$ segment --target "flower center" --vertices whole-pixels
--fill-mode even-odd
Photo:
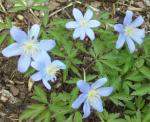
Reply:
[[[51,64],[50,63],[46,69],[46,74],[51,76],[55,76],[57,72],[59,69],[56,65]]]
[[[129,37],[131,35],[134,30],[134,28],[132,27],[127,27],[125,28],[125,32]]]
[[[96,98],[94,97],[99,97],[98,92],[95,90],[91,90],[88,94],[88,99],[91,99],[89,100]]]
[[[29,41],[23,44],[21,48],[24,54],[32,56],[36,54],[36,53],[40,51],[40,45],[36,42],[34,40],[30,40],[32,41]]]
[[[82,27],[86,27],[87,25],[87,21],[85,20],[81,20],[80,23],[81,28]]]

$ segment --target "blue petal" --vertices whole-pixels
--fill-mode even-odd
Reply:
[[[81,29],[80,28],[76,28],[73,34],[73,38],[76,39],[79,37],[80,37],[80,31]]]
[[[118,33],[122,33],[124,30],[124,28],[122,24],[116,24],[114,27],[115,31],[120,32]]]
[[[85,29],[80,29],[80,40],[84,40],[84,39],[86,35],[85,36],[86,32]]]
[[[84,113],[83,118],[87,118],[90,114],[91,113],[90,109],[90,105],[89,105],[88,101],[86,101],[83,106],[83,111]]]
[[[107,82],[107,78],[100,78],[102,79],[98,79],[95,83],[93,83],[91,87],[94,89],[96,89],[100,87],[106,83]]]
[[[83,20],[83,15],[79,9],[75,8],[73,10],[73,15],[75,19],[75,20],[80,21],[82,18]]]
[[[21,55],[18,62],[18,71],[20,71],[22,73],[26,72],[28,69],[30,65],[31,61],[31,57],[25,55]]]
[[[81,106],[82,103],[86,100],[87,96],[87,94],[83,94],[79,95],[79,97],[73,102],[72,107],[72,108],[77,109]]]
[[[41,50],[49,51],[50,50],[56,46],[56,42],[53,40],[41,40],[40,42],[40,46]]]
[[[38,37],[40,29],[40,25],[36,24],[34,24],[31,28],[29,32],[29,36],[28,34],[30,40],[35,40],[36,41]]]
[[[90,88],[89,84],[82,80],[79,80],[77,83],[77,85],[81,92],[86,93],[88,93],[89,92],[91,88]]]
[[[141,26],[144,22],[144,20],[142,16],[138,16],[131,24],[131,26],[136,27],[137,27]]]
[[[135,28],[135,30],[131,33],[131,37],[135,37],[144,38],[145,36],[145,29],[141,29]]]
[[[118,39],[116,43],[116,48],[118,49],[122,48],[125,42],[125,38],[126,39],[124,34],[121,33],[121,35],[120,33]]]
[[[38,62],[44,62],[42,63],[47,64],[51,63],[51,59],[47,52],[43,51],[42,51],[37,54],[32,56],[33,59]]]
[[[103,111],[102,100],[99,98],[96,99],[90,102],[90,104],[93,108],[99,112],[102,112]]]
[[[38,72],[36,73],[31,76],[32,81],[33,80],[34,81],[38,81],[42,79],[42,76],[41,72]]]
[[[99,21],[95,20],[90,20],[88,23],[88,27],[93,28],[100,26],[101,24]]]
[[[51,90],[51,86],[47,79],[43,79],[42,81],[45,87],[49,90]]]
[[[140,45],[143,43],[143,39],[139,37],[133,37],[132,39],[137,43]]]
[[[87,35],[90,39],[92,41],[95,39],[95,35],[92,29],[88,28],[90,29],[86,29],[86,33]]]
[[[133,12],[128,10],[126,12],[126,16],[125,16],[123,24],[126,26],[130,24],[131,24],[133,15]]]
[[[62,62],[58,60],[56,60],[51,63],[53,64],[59,68],[60,69],[66,69],[66,65]]]
[[[80,26],[78,22],[72,21],[70,23],[69,21],[66,25],[67,30],[68,29],[77,28]]]
[[[15,41],[19,43],[23,43],[23,42],[27,41],[28,37],[27,39],[27,34],[25,32],[18,28],[14,26],[15,27],[13,27],[10,29],[10,33],[12,37]]]
[[[93,16],[93,11],[91,9],[87,9],[86,14],[85,12],[84,19],[86,20],[90,20]]]
[[[20,55],[21,53],[19,46],[17,43],[14,43],[10,45],[9,46],[2,50],[2,54],[6,57],[10,57]]]
[[[98,92],[100,96],[108,96],[112,93],[113,89],[113,87],[105,87],[97,89]]]
[[[133,40],[128,37],[126,39],[130,52],[131,53],[133,53],[135,50],[135,45],[133,41]]]

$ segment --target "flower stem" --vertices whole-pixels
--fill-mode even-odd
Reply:
[[[84,81],[86,81],[86,73],[84,67],[83,69]]]

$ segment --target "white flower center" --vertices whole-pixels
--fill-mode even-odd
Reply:
[[[40,51],[40,47],[39,43],[35,42],[37,41],[32,40],[31,41],[25,42],[21,47],[22,52],[26,55],[32,56],[39,52]]]
[[[86,20],[81,20],[80,23],[81,28],[82,27],[86,27],[88,23]]]
[[[135,29],[135,28],[128,26],[125,28],[125,31],[126,35],[130,36]]]
[[[100,97],[97,91],[95,90],[91,90],[88,94],[88,99],[90,100],[94,100],[95,98],[99,98]]]
[[[50,76],[55,76],[57,72],[59,69],[56,65],[52,64],[49,64],[46,69],[46,74]]]

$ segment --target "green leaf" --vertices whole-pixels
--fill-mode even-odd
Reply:
[[[38,3],[47,2],[49,0],[33,0],[33,2]]]
[[[47,104],[48,102],[46,94],[43,89],[39,86],[35,86],[34,89],[35,96],[34,96],[31,98],[40,102],[45,103]]]
[[[137,91],[132,92],[132,96],[133,95],[141,96],[146,94],[150,94],[150,85],[148,84],[146,85],[144,85],[136,90]]]
[[[77,111],[75,114],[74,121],[75,122],[82,122],[82,117],[81,113]]]
[[[138,70],[149,79],[150,79],[150,69],[148,67],[144,66],[143,66]]]

